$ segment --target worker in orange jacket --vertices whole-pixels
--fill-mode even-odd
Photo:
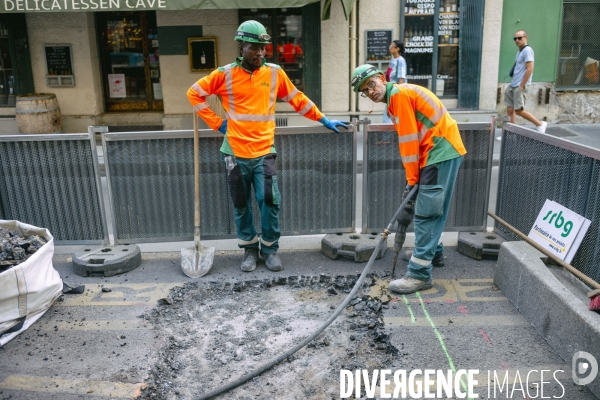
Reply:
[[[295,44],[293,38],[289,38],[287,43],[283,45],[283,61],[287,63],[292,63],[296,62],[303,57],[303,52],[300,46]]]
[[[430,91],[419,85],[387,83],[383,72],[368,63],[355,68],[352,77],[353,90],[375,102],[387,103],[388,113],[397,131],[400,154],[406,173],[407,184],[403,196],[403,201],[415,184],[419,184],[416,201],[408,203],[398,219],[398,229],[405,229],[414,218],[415,246],[408,263],[406,275],[402,278],[391,282],[389,286],[391,291],[402,294],[410,293],[431,288],[432,284],[431,275],[433,266],[440,267],[444,265],[443,246],[440,239],[446,220],[459,167],[466,152],[456,122],[449,114],[439,99]]]
[[[245,249],[241,270],[247,272],[254,271],[258,259],[264,259],[267,267],[273,271],[283,270],[281,261],[277,254],[280,233],[278,216],[280,207],[280,194],[277,186],[276,155],[274,144],[276,98],[286,101],[299,113],[309,119],[321,122],[325,127],[339,133],[337,127],[347,128],[346,123],[329,119],[300,91],[291,82],[284,71],[277,65],[265,62],[265,48],[271,38],[262,24],[251,20],[243,23],[238,27],[235,38],[238,43],[241,56],[232,63],[214,70],[211,74],[200,79],[188,90],[187,95],[196,113],[213,129],[219,131],[225,135],[221,149],[222,156],[227,172],[227,178],[233,203],[239,247]],[[261,234],[260,241],[254,227],[251,203],[251,185],[255,188],[256,200],[261,213]],[[214,94],[220,96],[227,116],[224,120],[215,114],[209,107],[206,96]]]

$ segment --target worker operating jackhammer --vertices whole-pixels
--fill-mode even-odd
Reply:
[[[369,64],[363,64],[353,71],[351,83],[354,91],[376,102],[387,103],[388,113],[397,131],[401,159],[406,172],[407,185],[405,193],[414,185],[419,184],[418,193],[413,205],[415,238],[415,246],[409,261],[406,274],[403,278],[390,282],[389,289],[393,292],[404,294],[432,288],[431,272],[433,266],[443,259],[443,245],[439,242],[446,220],[459,167],[466,152],[456,122],[449,114],[442,103],[431,91],[419,85],[387,83],[383,72]],[[411,211],[405,207],[396,240],[395,247],[401,247],[406,233],[405,228],[409,225]]]

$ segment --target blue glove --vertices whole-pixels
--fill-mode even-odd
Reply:
[[[222,133],[222,134],[226,134],[227,130],[227,121],[228,120],[224,119],[221,125],[218,129],[218,131]]]
[[[347,129],[348,128],[350,123],[348,122],[341,121],[337,120],[330,120],[326,117],[324,116],[318,121],[321,123],[326,127],[339,134],[339,130],[335,127],[339,126]]]

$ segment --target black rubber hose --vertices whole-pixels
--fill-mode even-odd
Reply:
[[[232,382],[225,385],[210,392],[203,394],[196,398],[198,400],[203,400],[212,398],[237,387],[251,379],[261,374],[289,357],[304,347],[313,340],[333,322],[346,307],[356,294],[370,270],[372,265],[378,254],[384,241],[384,236],[382,235],[379,240],[373,253],[359,278],[351,291],[330,317],[313,333],[295,346],[264,365]],[[400,206],[389,223],[385,231],[390,232],[400,213],[409,199],[411,199],[418,188],[418,184],[414,186]]]

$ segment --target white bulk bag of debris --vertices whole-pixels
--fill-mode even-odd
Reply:
[[[0,220],[0,227],[18,233],[25,239],[32,235],[44,239],[46,243],[29,255],[27,259],[21,263],[11,266],[5,270],[7,261],[0,274],[0,346],[5,344],[21,332],[25,330],[45,313],[53,303],[62,293],[63,284],[58,272],[53,267],[52,260],[54,249],[53,237],[47,229],[33,226],[17,221]],[[0,237],[0,244],[4,241]]]

